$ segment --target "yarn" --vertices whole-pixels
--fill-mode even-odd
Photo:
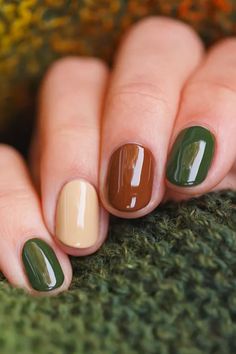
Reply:
[[[72,258],[74,273],[73,281],[70,290],[56,297],[31,297],[22,290],[12,288],[3,278],[0,282],[0,342],[1,354],[66,354],[155,354],[231,354],[236,352],[236,217],[235,209],[236,192],[213,193],[184,203],[169,203],[160,207],[152,213],[140,219],[130,220],[113,219],[108,238],[104,245],[96,254],[82,258]]]

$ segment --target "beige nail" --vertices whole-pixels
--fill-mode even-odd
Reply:
[[[73,180],[64,186],[60,194],[57,206],[56,215],[56,237],[65,245],[76,248],[86,248],[94,245],[97,241],[99,230],[99,206],[97,194],[95,188],[87,182],[83,180]]]

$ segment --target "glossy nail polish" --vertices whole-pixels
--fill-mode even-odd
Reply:
[[[152,194],[154,162],[153,157],[150,151],[139,144],[130,143],[122,146],[114,152],[110,160],[106,181],[107,198],[112,207],[120,211],[127,212],[131,212],[139,210],[145,207],[149,203]]]
[[[52,248],[45,242],[42,239],[34,238],[27,241],[24,246],[22,252],[22,259],[24,266],[26,274],[33,289],[38,291],[45,292],[53,290],[59,287],[63,284],[64,280],[64,275],[62,269],[58,260]]]
[[[61,242],[67,246],[75,248],[87,248],[93,246],[97,241],[99,234],[99,204],[97,194],[95,188],[89,183],[84,180],[72,180],[63,187],[58,200],[56,214],[56,228],[55,232],[56,236]]]
[[[178,136],[174,144],[169,157],[167,165],[167,178],[172,184],[185,187],[192,187],[201,184],[206,178],[213,159],[215,147],[215,139],[212,133],[207,129],[201,126],[193,126],[182,131]]]

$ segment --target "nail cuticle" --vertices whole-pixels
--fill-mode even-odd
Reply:
[[[186,130],[189,129],[196,127],[198,127],[210,132],[211,134],[214,138],[217,136],[216,131],[211,125],[204,122],[204,124],[199,125],[197,121],[193,120],[189,122],[186,125],[182,126],[182,128],[177,134],[172,137],[174,138],[173,141],[175,142],[177,138],[180,134],[181,133]],[[215,138],[215,143],[216,143],[216,139]],[[172,146],[173,147],[174,143]]]

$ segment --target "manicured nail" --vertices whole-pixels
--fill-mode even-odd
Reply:
[[[99,233],[99,204],[97,194],[95,188],[89,183],[83,180],[73,180],[64,186],[60,194],[57,205],[56,216],[56,228],[55,233],[57,238],[65,245],[75,248],[87,248],[93,246],[97,241]]]
[[[199,185],[205,180],[212,162],[215,146],[215,139],[212,133],[206,128],[199,126],[193,126],[182,131],[178,136],[174,144],[170,154],[167,166],[167,179],[173,184],[186,187]]]
[[[59,287],[63,284],[64,280],[64,275],[62,269],[58,260],[53,250],[47,243],[42,240],[37,238],[34,238],[27,241],[24,246],[22,252],[22,258],[26,273],[28,277],[30,283],[35,290],[45,292],[53,290]]]
[[[149,150],[138,144],[131,143],[122,146],[115,151],[112,156],[109,165],[106,183],[107,193],[107,197],[112,207],[120,211],[128,212],[140,210],[148,204],[151,198],[153,182],[153,156]]]

